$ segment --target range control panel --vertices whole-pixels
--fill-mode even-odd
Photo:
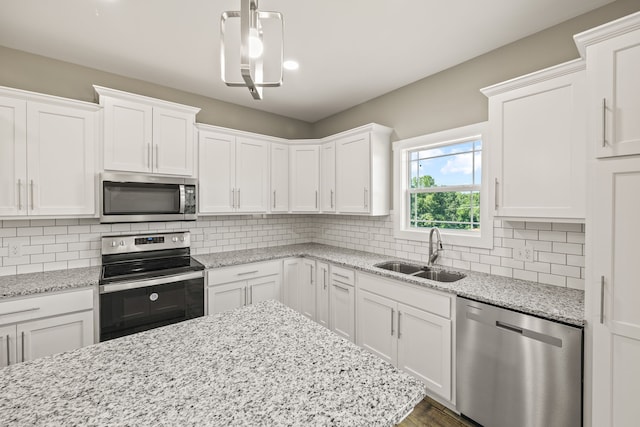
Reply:
[[[147,234],[103,236],[101,242],[101,255],[107,255],[147,251],[182,248],[190,248],[190,232],[185,231],[179,232],[159,233]]]

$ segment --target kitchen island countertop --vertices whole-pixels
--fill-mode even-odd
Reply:
[[[183,426],[265,426],[278,425],[393,426],[427,395],[424,384],[314,322],[275,301],[267,301],[213,316],[208,316],[116,339],[69,352],[14,365],[0,370],[0,425],[8,425]]]

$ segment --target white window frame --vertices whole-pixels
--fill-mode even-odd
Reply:
[[[480,192],[480,233],[464,230],[440,229],[442,236],[443,243],[459,246],[465,246],[489,249],[493,248],[493,210],[489,208],[490,198],[489,174],[490,145],[488,141],[488,121],[398,141],[393,143],[393,154],[394,176],[393,184],[394,198],[394,237],[401,239],[428,242],[430,228],[418,229],[409,227],[409,179],[408,156],[409,152],[420,147],[431,148],[458,143],[475,138],[482,140],[482,164]]]

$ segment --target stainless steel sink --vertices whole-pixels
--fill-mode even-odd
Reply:
[[[422,267],[400,262],[385,262],[374,266],[383,269],[401,273],[410,275],[417,272],[422,271]]]
[[[428,270],[424,270],[415,274],[413,276],[424,278],[431,280],[442,282],[454,282],[463,278],[467,275],[460,273],[441,270],[430,269]]]
[[[422,267],[411,264],[398,261],[390,261],[374,265],[375,267],[404,274],[427,279],[442,282],[454,282],[467,276],[465,274],[426,267]]]

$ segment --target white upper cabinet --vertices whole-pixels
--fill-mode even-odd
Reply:
[[[270,208],[271,212],[287,212],[289,209],[289,147],[287,144],[275,143],[271,143],[271,185],[270,198],[271,196]]]
[[[589,90],[587,100],[589,111],[589,142],[595,151],[596,157],[607,157],[640,154],[640,81],[638,77],[640,73],[640,12],[620,19],[574,36],[580,52],[587,62],[587,74]]]
[[[336,136],[336,212],[350,214],[388,215],[390,206],[390,158],[391,154],[390,139],[391,129],[376,124],[370,124]]]
[[[290,210],[293,212],[318,212],[319,208],[319,145],[314,144],[312,145],[295,145],[290,147],[290,171],[289,175],[290,181]]]
[[[204,125],[198,125],[199,131],[199,214],[261,212],[267,212],[269,200],[269,166],[268,162],[269,142],[223,132],[217,132],[215,127]]]
[[[97,132],[97,114],[100,109],[98,105],[3,88],[0,94],[0,183],[3,189],[0,195],[0,216],[45,216],[50,217],[76,215],[93,215],[95,211],[95,188]]]
[[[489,97],[490,144],[493,198],[496,215],[502,217],[529,218],[568,221],[584,221],[586,208],[586,148],[585,63],[581,60],[575,60],[483,89],[483,93]]]
[[[323,212],[335,212],[336,190],[336,148],[335,141],[331,141],[325,143],[320,146],[321,182],[320,210]]]
[[[94,86],[104,110],[104,169],[110,170],[192,176],[194,172],[194,131],[195,115],[201,109],[101,87]]]

